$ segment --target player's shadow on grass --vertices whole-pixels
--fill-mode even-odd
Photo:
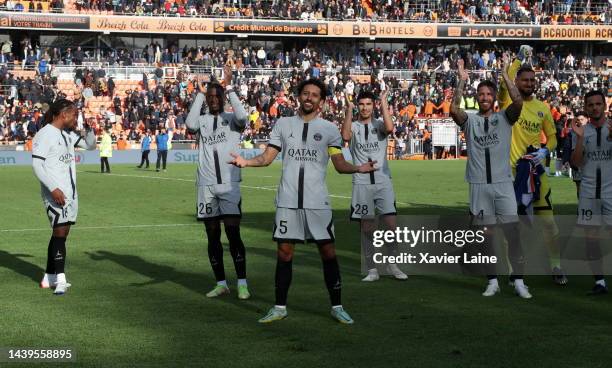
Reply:
[[[120,254],[101,250],[94,252],[85,252],[93,261],[102,261],[107,260],[115,263],[127,269],[149,278],[151,280],[140,283],[130,283],[129,286],[136,287],[142,287],[167,282],[174,283],[201,295],[205,295],[208,290],[203,289],[203,285],[207,285],[210,281],[203,274],[178,271],[172,267],[149,262],[140,257],[132,255]],[[261,309],[251,303],[247,303],[231,298],[217,298],[219,300],[233,304],[242,308],[249,309],[261,313]],[[259,300],[256,296],[252,296],[250,300],[258,302],[264,300]]]
[[[85,173],[102,174],[100,170],[78,170],[81,172]]]
[[[202,274],[184,272],[176,270],[172,267],[157,264],[149,262],[140,257],[131,255],[119,254],[106,251],[97,251],[93,253],[85,252],[93,261],[102,261],[107,260],[116,263],[129,270],[150,278],[150,280],[142,283],[132,283],[128,286],[137,287],[141,287],[166,282],[171,282],[181,286],[204,296],[208,290],[204,290],[202,287],[207,284],[210,280]],[[268,293],[255,293],[248,301],[239,300],[234,297],[225,297],[215,298],[214,301],[218,302],[228,303],[246,310],[253,312],[255,317],[263,315],[267,309],[273,302],[273,296]],[[292,310],[315,315],[321,315],[321,309],[315,306],[292,305]],[[323,283],[320,283],[322,292],[325,290]],[[270,284],[270,289],[273,289],[273,284]],[[265,299],[260,296],[265,295]]]
[[[29,258],[34,256],[26,254],[12,254],[2,250],[0,250],[0,267],[4,267],[12,270],[17,273],[27,277],[36,282],[43,276],[44,270],[38,266],[32,263],[26,261],[21,258]]]
[[[320,256],[315,244],[296,244],[296,248],[294,254],[293,263],[295,267],[309,267],[316,270],[321,270],[322,265]],[[271,249],[255,247],[246,247],[247,256],[251,254],[258,256],[269,258],[271,266],[274,267],[277,257],[276,249]],[[340,256],[338,257],[340,264],[342,274],[360,275],[359,264],[351,261],[347,261],[345,257]],[[310,250],[303,249],[304,247],[313,248]]]

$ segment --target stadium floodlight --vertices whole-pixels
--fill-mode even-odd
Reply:
[[[490,40],[491,42],[495,42],[498,40],[495,38],[491,38]]]
[[[248,34],[238,34],[237,37],[240,38],[247,38],[248,36]]]
[[[369,39],[373,41],[376,40],[376,37],[372,36],[369,38]]]

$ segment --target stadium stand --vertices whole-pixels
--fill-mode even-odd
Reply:
[[[610,24],[611,14],[610,3],[604,0],[584,1],[565,0],[525,1],[493,1],[473,0],[467,1],[447,0],[443,1],[423,0],[411,1],[393,0],[389,1],[369,0],[343,0],[337,1],[325,0],[293,2],[287,2],[276,0],[264,0],[250,1],[236,0],[215,2],[209,1],[180,0],[158,1],[112,0],[106,1],[84,0],[23,1],[3,0],[0,4],[0,10],[34,12],[54,12],[115,15],[141,15],[187,17],[223,17],[240,18],[314,20],[326,19],[343,20],[359,19],[381,21],[457,22],[464,23],[484,22],[497,23],[570,24]]]

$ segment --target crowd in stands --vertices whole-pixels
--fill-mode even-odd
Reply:
[[[192,47],[185,45],[180,49],[175,43],[164,48],[156,41],[140,49],[131,49],[121,48],[108,50],[98,59],[90,52],[78,47],[66,47],[62,49],[57,47],[42,48],[37,43],[34,46],[26,36],[19,45],[17,54],[13,53],[13,45],[10,40],[0,44],[0,64],[14,65],[16,60],[22,67],[36,68],[41,74],[45,74],[50,65],[70,65],[79,66],[86,62],[98,61],[111,66],[152,65],[167,66],[186,65],[222,68],[228,61],[238,69],[243,67],[264,68],[289,68],[296,67],[309,72],[315,77],[337,68],[386,69],[410,69],[427,70],[440,68],[447,73],[460,57],[465,59],[466,67],[473,70],[484,70],[498,67],[501,61],[500,54],[512,51],[503,47],[467,50],[451,47],[441,50],[437,48],[430,50],[421,47],[386,50],[379,48],[362,49],[356,52],[347,53],[343,50],[329,45],[311,45],[298,50],[267,49],[260,47],[246,46],[234,49],[222,47]],[[552,70],[589,70],[607,67],[608,59],[604,59],[598,63],[594,63],[592,58],[573,54],[568,52],[543,51],[535,54],[532,62],[536,68]]]
[[[460,22],[469,23],[479,22],[504,23],[563,24],[610,24],[612,14],[609,0],[472,0],[465,1],[451,0],[313,0],[292,1],[270,0],[127,0],[67,0],[65,6],[63,0],[35,1],[1,0],[0,7],[8,10],[37,12],[52,11],[101,12],[105,14],[128,14],[152,16],[194,16],[248,18],[274,18],[298,20],[319,20],[323,19],[344,20],[358,19],[380,21]]]
[[[306,68],[298,55],[317,54],[312,50],[302,50],[293,58],[289,52],[291,72],[256,79],[243,64],[235,69],[235,89],[250,113],[250,123],[243,135],[245,145],[266,140],[278,117],[294,115],[297,107],[295,88],[303,78],[317,77],[323,79],[327,87],[327,103],[322,112],[323,118],[340,123],[344,113],[344,94],[357,95],[363,88],[390,89],[389,104],[396,127],[394,134],[400,145],[413,140],[428,141],[430,125],[416,118],[425,117],[448,116],[453,87],[455,83],[455,64],[460,55],[457,50],[453,50],[443,57],[436,55],[421,59],[426,67],[421,67],[412,80],[402,80],[384,75],[382,71],[372,75],[370,85],[362,85],[351,77],[347,62],[332,68],[321,67],[317,72],[315,63]],[[193,140],[197,138],[185,129],[185,119],[196,90],[188,72],[182,70],[174,79],[164,79],[160,68],[144,75],[138,87],[119,95],[115,90],[115,80],[107,76],[104,69],[81,66],[76,68],[74,97],[80,110],[78,121],[79,128],[88,123],[99,134],[104,127],[112,126],[114,140],[122,139],[138,143],[144,131],[155,131],[163,127],[173,132],[173,140]],[[4,143],[27,140],[41,127],[43,111],[50,102],[65,93],[57,88],[57,76],[52,65],[44,73],[39,70],[35,78],[14,77],[5,64],[0,69],[0,85],[5,86],[5,92],[0,95],[0,140]],[[550,105],[556,120],[563,123],[566,113],[580,110],[584,91],[596,88],[606,90],[610,87],[607,76],[586,58],[544,52],[535,56],[533,62],[535,67],[544,69],[538,75],[537,97]],[[501,54],[488,50],[461,53],[472,69],[472,79],[464,99],[464,108],[475,108],[475,89],[481,78],[497,75],[497,62]],[[90,99],[96,96],[108,96],[109,104],[92,110],[89,106]],[[386,60],[387,56],[375,52],[367,58]],[[477,69],[485,66],[493,70],[485,73]],[[226,51],[224,60],[219,52],[219,62],[228,62]],[[241,64],[241,57],[236,57],[235,63]]]

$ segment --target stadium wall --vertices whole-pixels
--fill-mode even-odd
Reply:
[[[23,151],[0,151],[0,166],[23,166],[32,164],[32,156],[31,152]],[[109,159],[110,163],[117,164],[140,164],[141,154],[140,150],[114,150],[113,157]],[[198,150],[169,150],[167,160],[168,163],[196,163],[198,159]],[[99,164],[100,160],[99,151],[96,150],[92,151],[76,151],[76,157],[75,159],[77,164]],[[262,153],[262,149],[238,149],[236,152],[246,159],[252,158]],[[351,159],[350,153],[347,148],[343,148],[343,153],[347,161]],[[156,158],[156,152],[152,150],[149,158],[153,164]],[[278,161],[282,158],[279,154],[276,159]]]
[[[318,37],[365,38],[378,37],[382,38],[417,39],[435,38],[446,39],[503,39],[607,41],[612,39],[612,25],[541,25],[519,24],[453,24],[351,21],[321,21],[273,20],[210,18],[132,16],[84,15],[0,12],[0,29],[54,30],[59,31],[90,31],[108,34],[113,33],[184,34],[213,35],[253,35],[293,37],[297,36]]]

